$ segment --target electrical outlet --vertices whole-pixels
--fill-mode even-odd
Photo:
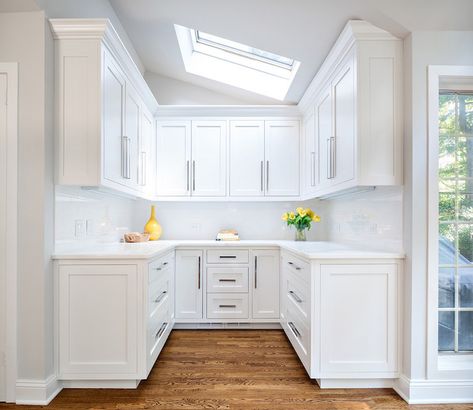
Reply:
[[[76,239],[80,239],[84,237],[85,235],[85,221],[83,220],[75,220],[75,237]]]

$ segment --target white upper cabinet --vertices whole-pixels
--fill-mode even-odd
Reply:
[[[154,154],[156,145],[155,146],[154,129],[154,119],[150,112],[146,109],[142,109],[141,116],[141,125],[139,159],[139,166],[138,183],[142,191],[151,195],[155,194],[154,173],[154,164],[156,164],[156,159]]]
[[[226,121],[192,121],[192,196],[212,197],[225,196],[226,192]]]
[[[149,132],[149,115],[147,124],[143,124],[142,111],[154,112],[157,107],[157,103],[149,88],[108,20],[104,19],[50,19],[55,42],[56,74],[56,183],[60,185],[72,185],[110,188],[131,195],[149,197],[152,193],[152,185],[143,184],[143,161],[147,161],[141,150],[141,132]],[[151,122],[152,129],[155,123]]]
[[[191,192],[191,177],[190,173],[191,149],[191,121],[163,121],[159,120],[157,124],[157,167],[156,190],[158,196],[189,196]]]
[[[230,155],[230,196],[264,196],[264,152],[265,148],[264,141],[264,121],[236,121],[230,121],[230,141],[229,145]]]
[[[266,195],[271,196],[295,196],[299,195],[299,154],[300,150],[299,121],[280,121],[273,120],[265,122],[265,182]]]
[[[301,145],[302,153],[301,157],[302,161],[301,176],[303,179],[303,195],[309,195],[315,192],[319,182],[318,163],[317,159],[318,149],[315,137],[315,118],[314,109],[304,118],[303,127],[303,144]]]
[[[299,104],[304,114],[304,123],[306,123],[315,110],[315,123],[314,138],[319,148],[318,161],[321,182],[315,191],[310,189],[310,178],[304,177],[304,198],[334,194],[344,190],[369,186],[402,185],[402,41],[389,33],[363,21],[350,21],[345,28]]]

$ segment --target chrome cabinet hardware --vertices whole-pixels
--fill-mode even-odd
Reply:
[[[146,186],[147,172],[147,168],[146,163],[147,163],[146,159],[147,157],[147,153],[143,151],[140,154],[141,171],[140,178],[140,186]]]
[[[296,265],[292,262],[289,261],[288,264],[292,266],[297,270],[301,270],[301,268]]]
[[[288,324],[291,329],[296,336],[296,337],[301,338],[301,335],[297,328],[293,322],[288,322]]]
[[[311,186],[315,186],[316,183],[315,178],[316,180],[315,163],[315,152],[312,152],[310,153],[311,157]]]
[[[163,291],[154,301],[156,303],[160,303],[166,295],[167,293],[167,291]]]
[[[196,187],[195,182],[195,159],[192,163],[192,178],[193,182],[192,183],[193,187],[192,190],[195,191],[195,185]]]
[[[199,255],[198,260],[198,289],[201,289],[201,258]]]
[[[187,185],[186,186],[188,192],[190,189],[190,162],[191,161],[187,160],[186,165],[186,177],[187,175],[186,181]]]
[[[219,279],[219,282],[236,282],[236,279]]]
[[[262,193],[264,190],[264,161],[261,161],[260,166],[260,189]]]
[[[266,163],[266,190],[269,191],[269,160],[267,160]]]
[[[255,273],[254,278],[254,286],[256,290],[257,288],[257,281],[258,267],[258,263],[257,256],[255,256],[255,260],[254,273]]]
[[[129,147],[130,143],[130,139],[126,136],[122,136],[122,143],[121,147],[122,147],[121,169],[122,178],[126,179],[130,179],[130,151]]]
[[[330,179],[331,179],[335,178],[336,162],[336,142],[335,137],[331,137],[330,140]]]
[[[166,322],[164,322],[161,326],[156,334],[155,338],[159,339],[162,335],[167,327],[168,323]]]
[[[236,305],[232,304],[234,305],[224,304],[220,304],[219,307],[222,308],[236,308]]]
[[[300,303],[304,302],[303,301],[295,292],[291,290],[290,292],[289,290],[289,293],[296,302]]]
[[[219,258],[222,259],[236,259],[236,255],[220,255]]]

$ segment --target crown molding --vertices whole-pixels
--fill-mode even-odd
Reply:
[[[49,21],[52,33],[54,39],[59,41],[64,40],[96,40],[101,42],[109,49],[124,71],[130,81],[142,97],[151,113],[154,115],[158,106],[157,101],[143,77],[138,67],[129,53],[109,19],[70,19],[50,19]]]
[[[275,116],[280,117],[300,117],[301,115],[297,105],[160,105],[155,113],[158,118],[167,117],[216,117],[220,116],[225,117],[271,117]]]
[[[298,105],[301,112],[306,113],[311,106],[324,84],[326,83],[336,67],[343,59],[351,49],[359,43],[365,41],[399,41],[401,40],[390,33],[363,20],[349,20],[332,48],[323,63],[321,67],[306,90]]]

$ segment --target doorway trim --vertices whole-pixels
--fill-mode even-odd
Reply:
[[[2,233],[6,235],[6,254],[5,267],[6,271],[5,286],[5,301],[6,309],[5,324],[6,328],[5,349],[5,356],[4,360],[6,381],[5,397],[7,402],[15,402],[16,398],[17,360],[17,256],[18,252],[17,235],[17,219],[18,159],[18,63],[0,63],[0,73],[7,75],[7,126],[6,149],[7,156],[6,171],[6,232]]]

